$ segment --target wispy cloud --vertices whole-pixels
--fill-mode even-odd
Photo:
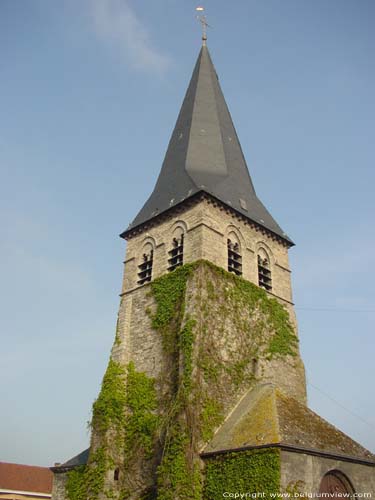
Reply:
[[[170,64],[170,58],[153,46],[148,30],[139,18],[128,0],[90,0],[89,4],[91,8],[95,31],[99,37],[118,48],[116,49],[122,51],[126,60],[133,68],[144,71],[160,73],[164,73]]]

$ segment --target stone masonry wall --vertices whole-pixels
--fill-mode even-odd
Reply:
[[[52,499],[55,500],[66,500],[66,492],[65,487],[67,479],[67,473],[65,472],[63,473],[54,473],[53,482],[52,495]]]
[[[124,366],[131,360],[135,363],[136,369],[145,373],[149,376],[161,380],[168,369],[161,337],[152,329],[150,314],[155,311],[155,303],[150,290],[150,284],[135,288],[122,297],[119,313],[117,335],[120,340],[113,345],[112,358]],[[205,330],[210,337],[213,347],[224,361],[227,356],[223,343],[233,351],[241,352],[241,333],[233,315],[224,312],[224,297],[208,298],[207,283],[198,285],[197,279],[189,280],[186,295],[186,310]],[[294,357],[289,356],[282,358],[275,357],[271,359],[260,358],[257,368],[257,377],[264,382],[271,382],[281,387],[283,391],[304,403],[306,399],[304,368],[301,359],[298,355]],[[198,288],[200,293],[207,294],[205,299],[206,309],[202,310],[197,298]],[[253,325],[256,320],[243,311],[243,324]],[[204,273],[206,282],[212,280],[210,272],[204,264],[200,273]],[[224,283],[219,281],[214,286],[221,290]]]
[[[145,243],[151,242],[154,247],[154,256],[153,279],[167,272],[168,262],[168,252],[172,246],[172,237],[174,229],[179,226],[185,228],[184,263],[193,262],[200,259],[205,259],[227,270],[227,239],[230,232],[235,233],[241,245],[243,269],[243,277],[254,283],[258,284],[257,265],[257,250],[262,247],[270,257],[273,282],[273,294],[289,303],[292,301],[290,273],[287,247],[266,232],[254,227],[240,218],[207,200],[203,200],[195,205],[186,208],[184,212],[177,215],[171,215],[169,219],[152,227],[147,231],[130,238],[127,245],[123,286],[122,292],[125,293],[137,287],[137,269]]]
[[[285,489],[298,482],[300,493],[307,493],[314,494],[318,493],[321,481],[324,475],[331,471],[339,471],[347,477],[353,486],[356,493],[369,493],[373,496],[367,498],[375,498],[375,467],[352,462],[339,460],[306,454],[287,451],[281,451],[281,479],[282,485]]]
[[[291,277],[289,266],[287,247],[274,238],[236,217],[232,213],[217,206],[208,200],[203,200],[195,205],[188,207],[182,212],[138,235],[129,239],[127,246],[121,304],[119,310],[118,333],[122,340],[121,345],[114,345],[113,358],[125,364],[132,359],[136,359],[137,368],[146,372],[150,376],[158,376],[164,369],[161,343],[150,330],[150,318],[143,312],[152,307],[152,299],[143,292],[145,285],[141,286],[137,285],[137,274],[143,246],[151,242],[154,248],[153,280],[167,273],[168,261],[168,252],[172,245],[173,234],[176,228],[181,228],[185,231],[184,246],[184,264],[203,259],[207,260],[227,270],[227,238],[230,233],[235,234],[241,246],[243,270],[243,278],[258,285],[257,253],[260,247],[267,252],[271,265],[273,290],[268,296],[277,298],[287,309],[296,333],[298,335],[296,318],[292,302]],[[300,401],[306,401],[305,377],[302,359],[299,357],[293,361],[299,375],[296,379],[285,372],[284,366],[277,363],[263,363],[262,372],[265,380],[284,380],[284,384],[290,394],[299,395]],[[292,389],[295,382],[298,389]]]
[[[298,347],[290,343],[293,355],[280,353],[273,356],[269,355],[268,347],[275,332],[257,301],[251,304],[245,290],[240,287],[240,280],[205,261],[199,261],[187,277],[185,294],[175,313],[181,318],[181,325],[193,324],[192,330],[193,338],[191,357],[191,368],[192,386],[196,392],[191,399],[195,403],[189,409],[188,414],[195,422],[191,430],[193,434],[198,433],[194,456],[199,459],[198,451],[204,447],[214,430],[227,416],[245,393],[260,382],[270,382],[280,387],[282,391],[305,403],[304,369],[298,353]],[[125,367],[131,361],[138,372],[143,372],[154,379],[160,405],[158,412],[163,422],[179,390],[171,383],[174,372],[173,365],[181,368],[186,360],[177,343],[177,356],[171,365],[171,355],[166,353],[165,337],[152,327],[152,319],[158,310],[151,283],[132,289],[122,297],[115,343],[112,352],[112,359]],[[144,474],[146,463],[138,468],[134,468],[131,475],[132,493],[131,498],[138,498],[142,491],[152,487],[153,474]],[[213,426],[205,438],[198,431],[207,415]],[[110,476],[105,486],[113,491],[117,487]],[[252,286],[253,292],[257,298],[257,287]],[[268,300],[266,293],[262,292],[263,300]],[[168,276],[173,280],[174,272]]]
[[[288,248],[267,232],[236,216],[231,212],[214,204],[209,200],[205,199],[194,205],[185,207],[182,213],[171,215],[168,219],[129,239],[126,252],[122,294],[126,294],[139,287],[137,274],[143,247],[150,242],[154,248],[153,279],[167,273],[168,263],[168,252],[172,246],[173,231],[178,227],[183,228],[185,233],[184,248],[184,263],[189,263],[202,259],[209,261],[227,270],[227,238],[230,233],[235,234],[241,246],[243,278],[258,285],[257,251],[262,248],[269,255],[272,275],[272,291],[270,295],[280,299],[288,310],[298,336],[297,322],[292,300],[291,272],[289,267]]]

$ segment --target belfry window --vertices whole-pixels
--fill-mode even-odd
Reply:
[[[227,241],[228,259],[228,271],[234,273],[239,276],[243,275],[242,274],[242,257],[240,251],[240,246],[238,242],[233,242],[229,237]]]
[[[268,257],[264,257],[258,254],[258,282],[259,286],[264,288],[268,291],[272,291],[272,282],[270,264]]]
[[[168,271],[172,271],[178,267],[183,265],[183,261],[184,239],[184,235],[183,233],[178,237],[174,237],[172,241],[172,249],[168,253],[169,256],[168,261]]]
[[[153,249],[151,249],[149,253],[145,253],[143,254],[141,262],[138,266],[138,284],[142,285],[145,283],[150,282],[152,278],[153,258]]]

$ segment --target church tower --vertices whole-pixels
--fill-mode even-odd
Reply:
[[[265,296],[279,301],[288,311],[296,333],[296,324],[293,310],[288,250],[293,244],[257,197],[238,138],[207,47],[202,46],[166,154],[154,191],[129,227],[121,236],[127,240],[127,246],[122,294],[123,299],[119,316],[119,336],[129,341],[136,332],[130,318],[140,321],[139,298],[144,296],[145,285],[185,264],[206,261],[261,288]],[[262,379],[280,384],[284,391],[305,403],[306,395],[303,366],[298,354],[293,352],[293,361],[286,372],[284,361],[256,358],[257,370],[263,373]],[[125,364],[132,360],[149,375],[157,376],[161,366],[154,334],[129,344],[121,343],[113,349],[113,357]],[[149,346],[146,352],[144,342]]]
[[[294,244],[258,198],[207,47],[203,43],[154,190],[134,220],[121,235],[127,242],[124,277],[115,339],[101,391],[93,407],[91,448],[55,469],[54,500],[106,499],[220,499],[225,492],[264,493],[266,499],[271,493],[284,491],[317,493],[325,488],[353,492],[355,487],[370,491],[374,489],[374,456],[307,408],[304,367],[299,352],[296,320],[293,306],[288,251]]]

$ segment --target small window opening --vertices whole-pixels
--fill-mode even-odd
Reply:
[[[144,253],[142,257],[142,261],[138,266],[138,278],[139,278],[137,283],[141,285],[145,283],[150,282],[152,277],[153,257],[153,250],[151,250],[149,254]]]
[[[264,288],[268,291],[272,291],[272,280],[271,275],[270,264],[268,258],[262,258],[259,254],[258,256],[258,280],[259,286]]]
[[[227,240],[228,256],[228,271],[234,273],[239,276],[243,275],[242,274],[242,257],[240,253],[240,247],[237,242],[233,243],[230,239]]]
[[[180,238],[173,238],[172,243],[172,249],[168,252],[169,256],[168,261],[168,271],[172,271],[178,267],[183,265],[183,261],[184,239],[184,234],[181,234]]]
[[[116,468],[114,471],[114,480],[117,481],[119,480],[119,468]]]

